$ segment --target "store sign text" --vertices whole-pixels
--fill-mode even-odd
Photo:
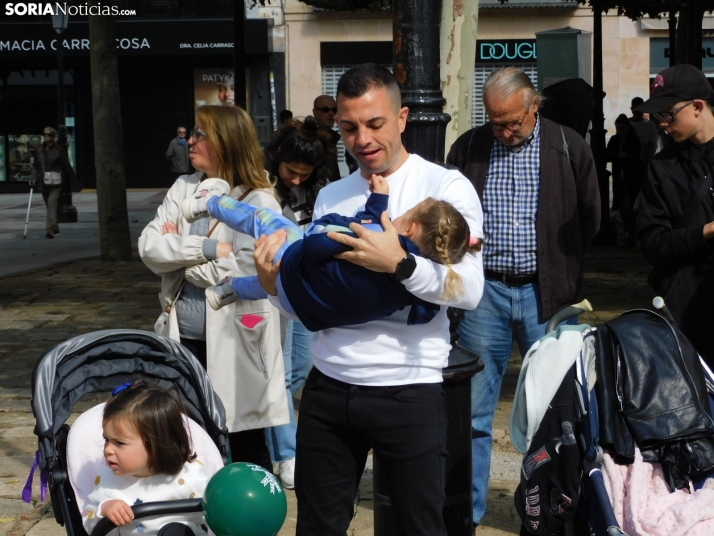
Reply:
[[[46,50],[47,48],[42,40],[26,40],[4,41],[0,40],[0,52],[5,51],[29,51]],[[90,50],[90,43],[89,39],[73,39],[60,41],[55,39],[49,42],[49,48],[56,50],[60,46],[67,50]],[[117,49],[128,50],[150,49],[151,47],[147,38],[117,38]]]
[[[537,59],[536,52],[536,44],[535,40],[505,40],[501,41],[477,41],[477,62],[485,63],[500,62],[533,62]]]

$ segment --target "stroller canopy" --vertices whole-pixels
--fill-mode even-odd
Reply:
[[[175,387],[182,396],[188,415],[207,431],[225,459],[229,453],[224,408],[202,366],[186,348],[172,340],[146,331],[118,329],[98,331],[75,337],[56,346],[41,356],[34,369],[32,379],[32,407],[36,422],[35,432],[39,439],[39,467],[44,472],[54,467],[56,436],[70,415],[75,404],[84,396],[91,393],[111,391],[125,382],[135,379],[144,378],[164,389]]]

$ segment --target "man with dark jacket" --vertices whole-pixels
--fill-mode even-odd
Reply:
[[[711,106],[714,93],[707,79],[699,69],[690,65],[680,65],[663,70],[653,81],[652,97],[637,109],[642,112],[651,113],[665,130],[673,142],[652,159],[642,189],[638,236],[644,256],[655,266],[648,280],[655,291],[663,297],[680,328],[710,366],[714,366],[714,337],[710,334],[714,321],[714,313],[710,301],[714,291],[714,191],[712,180],[714,173],[714,119]]]
[[[186,139],[187,133],[186,127],[180,126],[177,130],[177,135],[170,143],[166,154],[166,158],[171,161],[171,171],[175,176],[174,178],[190,173],[189,149],[188,144]]]
[[[32,188],[38,183],[47,209],[46,226],[46,238],[52,238],[59,234],[58,219],[58,205],[63,182],[69,180],[71,184],[76,182],[76,176],[74,170],[69,162],[66,151],[55,143],[57,133],[52,127],[46,127],[43,131],[44,141],[33,163],[29,183]]]
[[[581,287],[583,254],[598,230],[600,222],[600,204],[596,172],[590,149],[576,132],[548,120],[538,114],[540,97],[526,74],[518,68],[508,67],[493,72],[484,85],[483,100],[490,123],[462,134],[451,148],[446,163],[457,166],[473,184],[481,199],[484,212],[484,268],[486,281],[482,300],[475,310],[467,311],[459,329],[461,345],[479,355],[485,364],[485,369],[474,377],[472,384],[474,523],[478,524],[485,512],[492,444],[492,424],[513,341],[517,340],[522,357],[545,332],[546,323],[551,316],[574,301]]]

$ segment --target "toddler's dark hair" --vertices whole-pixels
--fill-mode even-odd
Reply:
[[[103,422],[112,421],[120,421],[131,426],[142,439],[148,454],[148,468],[151,474],[164,474],[177,475],[185,463],[197,457],[191,450],[190,437],[184,425],[182,415],[186,413],[184,405],[177,393],[149,385],[141,379],[110,398],[106,404],[104,411]]]
[[[421,225],[421,233],[418,246],[425,257],[448,267],[447,275],[444,287],[444,299],[450,300],[463,292],[463,285],[460,276],[452,269],[452,265],[461,261],[466,253],[481,251],[481,239],[472,240],[469,226],[462,214],[450,203],[429,197],[416,206],[412,219]]]

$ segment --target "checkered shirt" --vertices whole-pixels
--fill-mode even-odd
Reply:
[[[484,268],[501,273],[524,275],[537,273],[537,244],[536,221],[539,201],[540,145],[540,119],[538,115],[535,128],[532,134],[518,151],[510,149],[495,137],[490,159],[486,184],[484,190],[483,208],[484,214],[484,247],[483,256]]]

